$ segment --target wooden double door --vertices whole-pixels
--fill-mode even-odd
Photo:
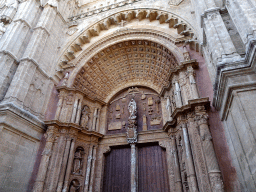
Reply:
[[[137,153],[138,183],[138,187],[137,185],[138,192],[169,192],[168,172],[167,167],[166,154],[165,150],[158,145],[158,143],[150,143],[146,144],[137,144]],[[105,158],[104,178],[103,183],[103,192],[131,192],[131,149],[129,145],[126,146],[121,146],[112,148],[110,153],[107,154]]]

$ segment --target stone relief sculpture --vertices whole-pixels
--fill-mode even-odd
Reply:
[[[80,125],[84,128],[88,128],[88,124],[90,119],[90,109],[86,104],[83,108],[82,112]]]
[[[76,150],[74,157],[73,168],[73,174],[78,175],[80,175],[82,171],[82,162],[84,154],[84,149],[82,147],[78,147]]]

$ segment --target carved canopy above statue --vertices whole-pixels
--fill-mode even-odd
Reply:
[[[168,84],[169,76],[171,73],[179,64],[173,54],[166,48],[158,43],[142,40],[127,41],[113,45],[114,46],[109,47],[95,55],[90,61],[85,64],[77,75],[73,85],[73,87],[84,92],[89,96],[103,101],[114,89],[120,86],[135,85],[141,85],[154,87],[157,92],[160,92],[162,88]]]

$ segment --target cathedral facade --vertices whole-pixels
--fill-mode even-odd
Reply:
[[[256,69],[256,0],[61,0],[0,0],[0,191],[7,192],[130,192],[217,192],[256,191]]]

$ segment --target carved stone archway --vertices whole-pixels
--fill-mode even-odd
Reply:
[[[172,54],[176,60],[178,64],[184,63],[184,58],[183,51],[180,47],[182,46],[182,42],[184,42],[184,38],[177,39],[165,33],[158,31],[154,30],[138,29],[132,29],[130,30],[124,30],[108,36],[104,38],[100,41],[96,43],[89,49],[85,51],[77,58],[73,61],[70,65],[74,67],[74,68],[70,74],[68,79],[67,86],[71,88],[72,87],[76,77],[79,72],[86,63],[92,63],[98,57],[97,54],[116,44],[117,45],[123,42],[124,40],[129,41],[142,41],[144,42],[149,40],[157,45],[163,47],[167,50],[168,54]],[[127,82],[124,84],[120,84],[120,86],[116,86],[113,90],[103,102],[108,102],[111,97],[119,91],[126,87],[137,85],[140,85],[150,87],[155,90],[159,93],[162,91],[163,86],[167,86],[168,85],[155,86],[154,87],[152,83],[148,83],[141,81],[131,83]]]
[[[97,22],[92,24],[87,28],[80,31],[63,49],[61,56],[59,58],[58,63],[60,68],[65,68],[66,65],[72,63],[78,57],[82,54],[83,55],[84,48],[83,48],[85,44],[89,44],[91,39],[92,38],[99,35],[101,31],[108,30],[110,26],[117,25],[122,26],[124,22],[129,22],[134,19],[140,21],[147,18],[150,22],[158,19],[159,24],[169,24],[169,28],[177,29],[177,34],[183,35],[184,39],[181,41],[185,41],[191,45],[192,49],[199,51],[199,45],[197,41],[196,33],[192,26],[183,18],[173,13],[157,9],[150,9],[146,8],[144,9],[134,9],[124,10],[114,14],[106,17]],[[77,25],[77,21],[81,20],[84,16],[83,15],[80,15],[70,18],[74,25]]]

